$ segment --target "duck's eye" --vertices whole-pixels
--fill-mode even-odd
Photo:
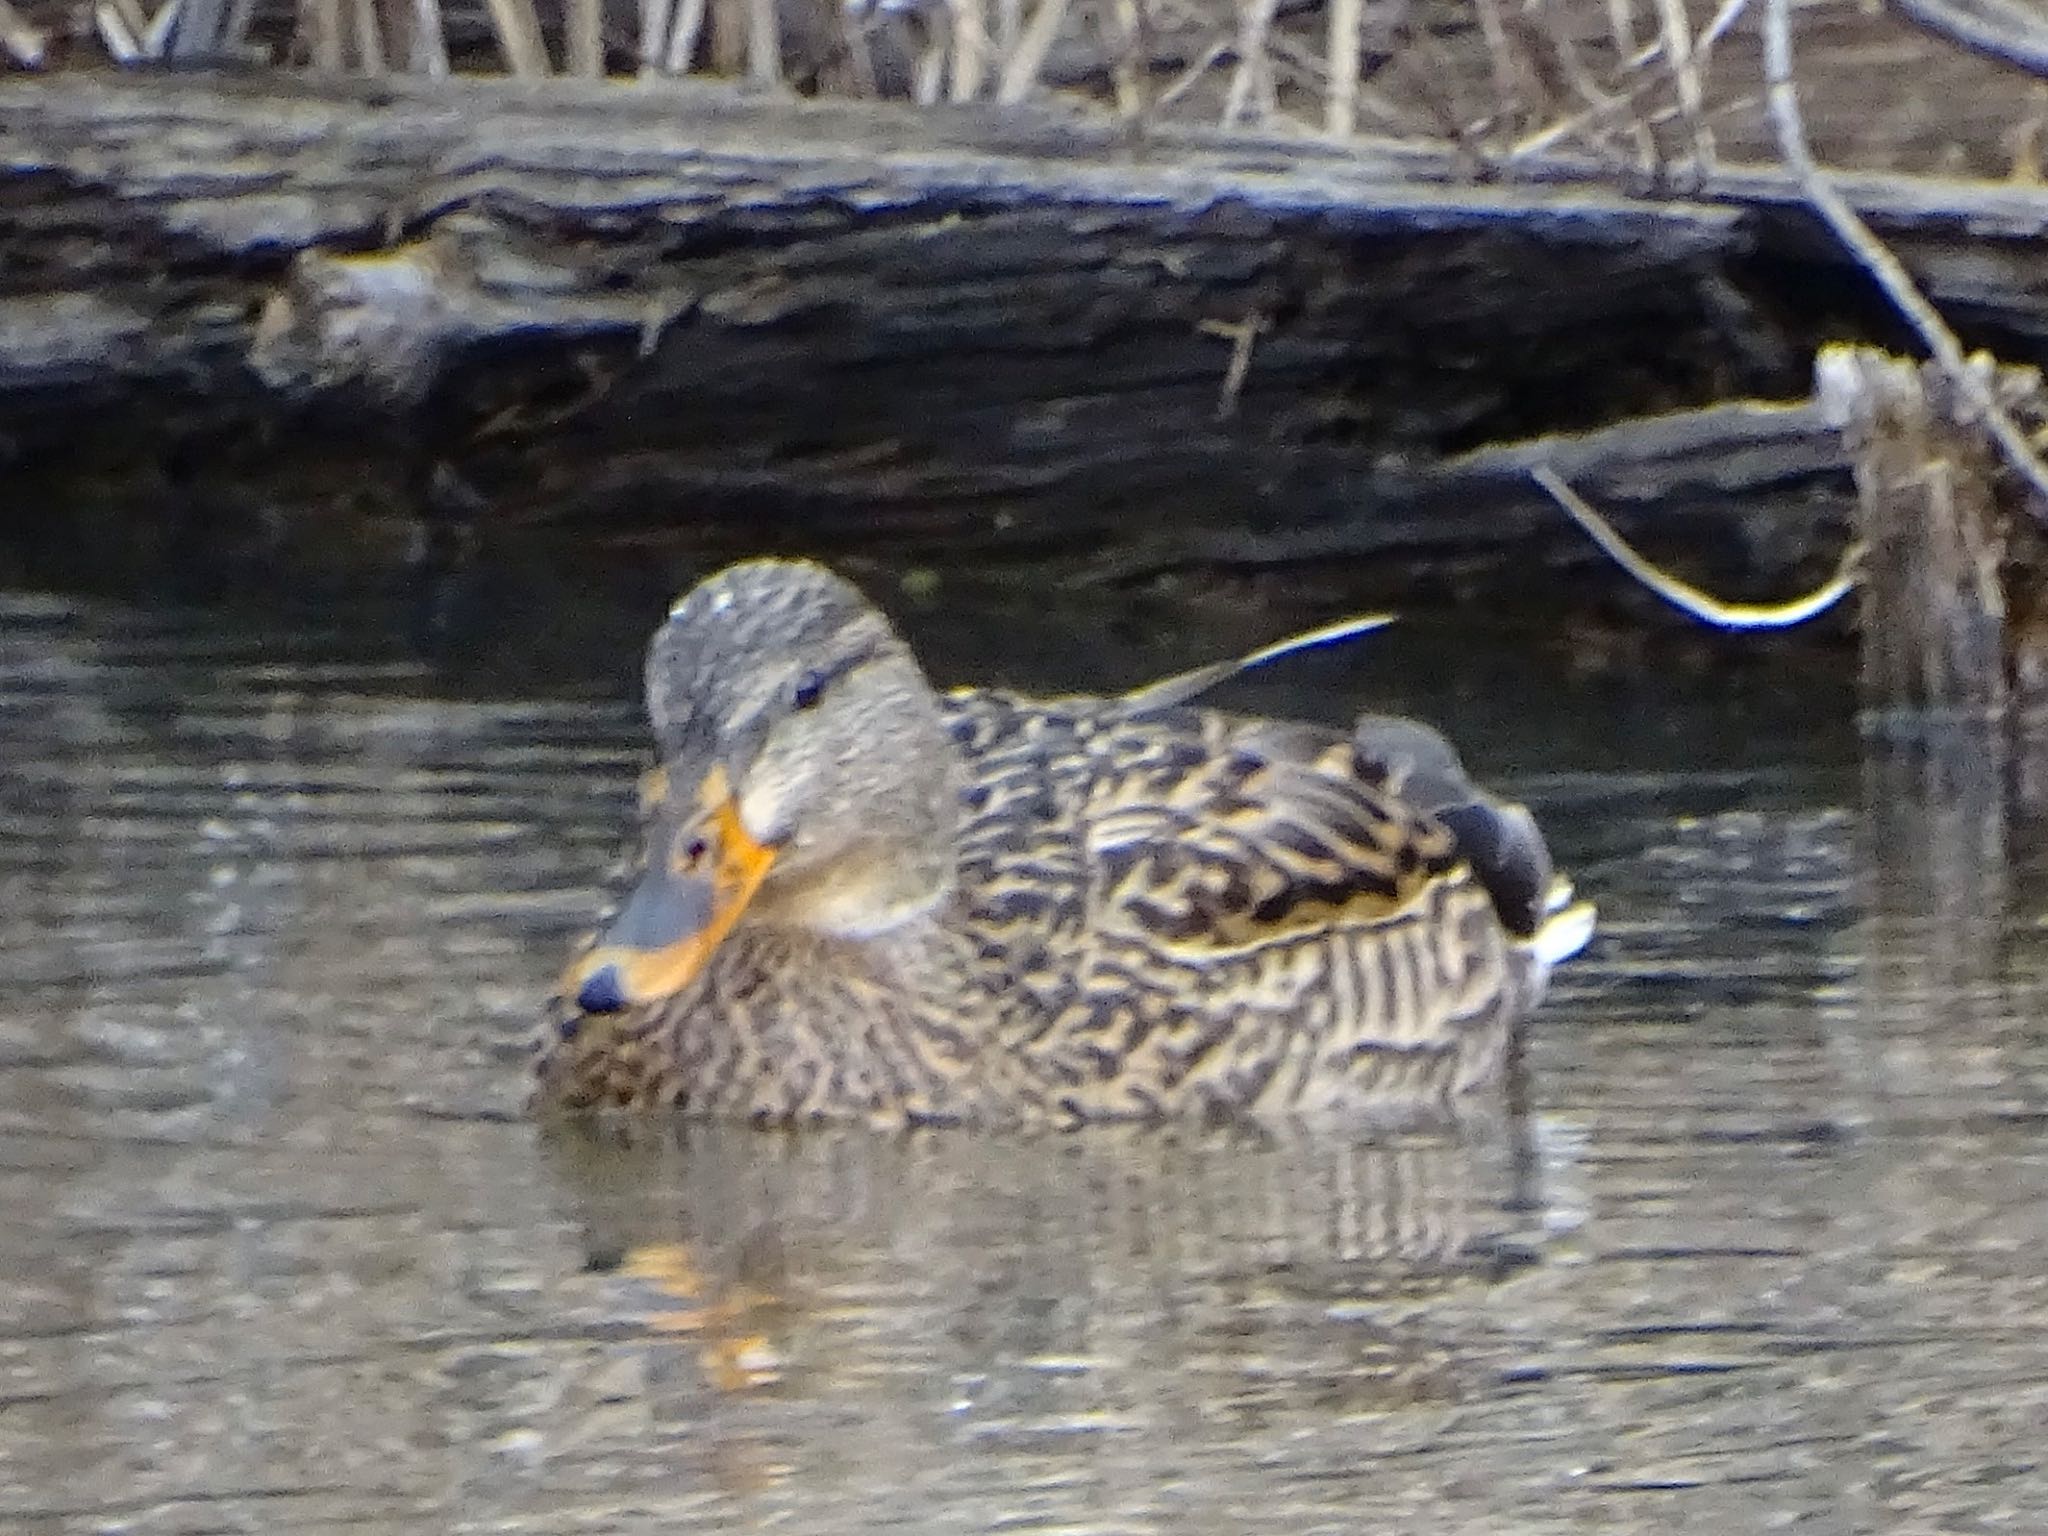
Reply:
[[[825,677],[815,670],[800,675],[792,687],[791,701],[796,709],[807,710],[815,706],[821,699],[825,685]]]
[[[692,837],[678,849],[675,864],[678,873],[692,873],[700,867],[710,851],[708,840],[701,834]]]

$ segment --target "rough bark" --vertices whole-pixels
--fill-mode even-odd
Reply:
[[[712,550],[777,543],[1092,560],[1120,575],[1185,564],[1350,563],[1358,590],[1403,590],[1424,570],[1510,593],[1549,563],[1594,563],[1578,535],[1523,488],[1514,442],[1749,397],[1804,397],[1813,348],[1830,336],[1890,335],[1885,312],[1773,177],[1730,174],[1683,197],[1610,189],[1570,165],[1514,185],[1472,186],[1455,160],[1181,132],[1134,136],[1112,125],[1040,112],[920,113],[888,106],[759,104],[720,89],[69,78],[0,81],[0,463],[46,515],[89,490],[262,508],[262,524],[348,532],[322,550],[377,564],[419,547],[422,526],[451,523],[493,539],[536,527]],[[1839,449],[1811,420],[1762,410],[1700,416],[1565,448],[1622,518],[1656,503],[1665,554],[1711,549],[1723,574],[1782,579],[1850,509]],[[2022,360],[2042,349],[2042,190],[1866,180],[1848,188],[1953,314]]]

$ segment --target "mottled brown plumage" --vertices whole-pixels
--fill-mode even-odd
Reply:
[[[668,1109],[775,1121],[850,1115],[889,1121],[1102,1120],[1190,1114],[1375,1116],[1442,1104],[1494,1077],[1514,1023],[1537,1001],[1550,965],[1585,942],[1592,913],[1570,899],[1527,812],[1476,791],[1441,736],[1409,721],[1367,718],[1349,735],[1163,703],[1172,686],[1131,697],[1030,700],[976,689],[938,696],[887,622],[846,583],[810,563],[756,561],[730,568],[685,595],[649,648],[648,697],[661,763],[648,782],[638,883],[572,965],[548,1013],[536,1061],[542,1107]]]

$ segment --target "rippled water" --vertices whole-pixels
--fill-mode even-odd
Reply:
[[[537,684],[461,680],[413,661],[380,627],[250,627],[214,616],[23,596],[0,600],[0,1520],[6,1531],[1073,1532],[2048,1530],[2048,1025],[2048,948],[2028,783],[1979,743],[1858,758],[1841,693],[1764,667],[1708,682],[1561,683],[1540,654],[1461,649],[1423,631],[1364,657],[1315,659],[1240,701],[1339,718],[1358,706],[1427,707],[1540,811],[1606,918],[1597,946],[1564,974],[1531,1039],[1526,1119],[1490,1118],[1459,1135],[1367,1147],[1131,1133],[1003,1138],[702,1131],[544,1136],[516,1115],[527,1021],[612,852],[640,749],[629,639]],[[1071,687],[1197,659],[1084,613],[1039,622],[957,612],[919,637],[947,678],[1009,662]]]

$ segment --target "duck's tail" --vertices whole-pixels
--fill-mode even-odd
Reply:
[[[1560,874],[1553,874],[1544,901],[1542,914],[1532,933],[1519,942],[1531,959],[1545,972],[1583,949],[1595,933],[1597,912],[1593,902],[1577,898],[1571,881]]]

